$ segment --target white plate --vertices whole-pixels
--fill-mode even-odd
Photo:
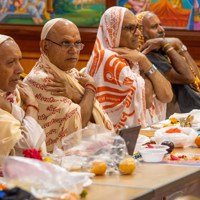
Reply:
[[[172,122],[168,119],[166,120],[164,120],[159,122],[155,124],[153,124],[152,123],[151,128],[155,129],[159,129],[164,127],[166,124],[170,124]]]

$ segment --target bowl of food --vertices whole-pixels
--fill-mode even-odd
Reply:
[[[146,162],[161,162],[167,152],[166,149],[162,149],[144,148],[139,151],[139,152],[141,155],[145,163]]]

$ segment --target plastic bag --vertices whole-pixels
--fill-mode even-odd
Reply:
[[[194,142],[198,134],[197,133],[195,130],[189,127],[178,127],[171,126],[163,128],[162,128],[156,131],[155,130],[154,139],[156,143],[156,144],[160,144],[164,141],[170,141],[174,143],[175,147],[184,147],[182,148],[188,147],[194,145]],[[176,128],[180,129],[180,133],[168,133],[165,131],[171,130],[169,129],[174,129]]]
[[[93,161],[101,161],[105,162],[111,171],[117,169],[117,166],[120,161],[121,160],[128,155],[127,148],[124,139],[118,135],[110,132],[106,129],[102,128],[95,124],[91,124],[85,128],[74,133],[62,139],[62,144],[63,148],[67,157],[63,158],[62,166],[70,170],[74,170],[74,165],[77,171],[78,166],[83,169],[88,169]],[[70,159],[73,164],[70,169],[70,164],[67,163]]]
[[[73,194],[77,195],[77,199],[79,199],[79,194],[83,188],[83,184],[89,180],[88,176],[81,174],[81,175],[68,172],[64,169],[56,165],[55,165],[37,160],[21,157],[10,156],[5,158],[3,165],[3,172],[6,182],[12,187],[16,186],[28,191],[38,198],[48,197],[53,198],[53,197],[58,198],[62,195],[66,194],[70,195]]]

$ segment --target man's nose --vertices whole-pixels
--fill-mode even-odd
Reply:
[[[160,25],[159,26],[159,33],[163,33],[164,32],[164,28]]]
[[[140,34],[141,36],[141,30],[140,32],[139,28],[137,28],[134,34],[135,35],[139,36]]]
[[[16,65],[16,73],[19,74],[23,73],[24,71],[24,70],[19,60]]]
[[[72,45],[68,48],[68,52],[71,53],[77,53],[78,51],[78,50],[75,46],[74,44]]]

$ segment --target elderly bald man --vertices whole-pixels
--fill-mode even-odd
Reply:
[[[107,115],[105,113],[101,108],[95,98],[96,85],[92,77],[79,73],[79,71],[75,69],[79,58],[79,54],[85,45],[81,43],[81,39],[79,31],[76,25],[67,19],[56,18],[47,22],[42,29],[40,46],[41,52],[41,56],[40,58],[32,70],[25,79],[25,82],[29,84],[32,88],[39,105],[39,117],[38,115],[39,122],[46,132],[47,141],[46,139],[47,149],[50,153],[53,149],[55,144],[60,147],[62,146],[62,138],[69,134],[86,126],[90,122],[94,122],[110,130],[113,130],[113,126]]]
[[[200,109],[200,77],[197,65],[187,50],[187,47],[183,44],[181,40],[177,38],[171,38],[165,37],[165,31],[161,24],[160,20],[156,14],[150,11],[146,11],[137,14],[138,22],[141,26],[139,26],[142,34],[140,38],[141,49],[147,56],[150,61],[155,64],[158,69],[172,84],[173,89],[181,112],[184,113],[189,112],[193,109]],[[170,106],[170,110],[168,110],[168,116],[173,113],[178,111],[176,107],[172,103]]]
[[[0,35],[0,97],[0,125],[1,129],[0,140],[0,155],[6,156],[11,155],[22,155],[22,150],[30,148],[40,148],[42,144],[45,140],[45,136],[44,132],[41,127],[37,122],[38,114],[38,105],[33,93],[31,89],[27,84],[20,82],[20,74],[24,71],[20,63],[22,56],[19,46],[16,43],[11,37],[4,35]],[[19,106],[23,106],[24,110]]]

